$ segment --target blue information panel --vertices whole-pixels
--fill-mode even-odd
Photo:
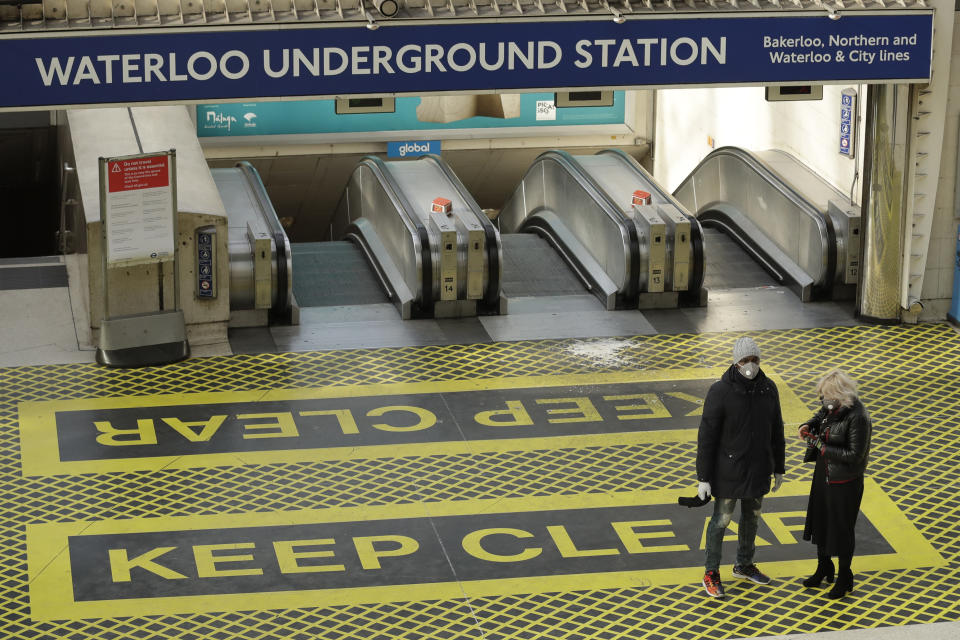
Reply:
[[[440,122],[421,119],[422,97],[400,97],[395,99],[395,110],[390,113],[336,113],[335,100],[289,100],[270,102],[243,102],[197,105],[197,132],[200,137],[225,137],[304,134],[324,134],[397,131],[421,131],[418,137],[431,138],[439,131],[447,130],[594,125],[624,125],[626,113],[624,91],[615,91],[613,107],[555,107],[554,93],[525,93],[519,96],[519,110],[515,113],[504,113],[494,116],[466,114],[466,118]]]
[[[597,87],[639,87],[791,82],[822,83],[837,82],[926,81],[930,78],[933,12],[897,12],[871,14],[847,13],[838,21],[823,15],[786,15],[751,17],[632,18],[620,25],[607,18],[575,21],[457,22],[411,26],[397,23],[372,31],[359,26],[341,27],[270,26],[264,30],[190,28],[177,31],[161,29],[123,30],[69,37],[16,36],[0,38],[0,58],[5,62],[0,107],[326,96]]]
[[[852,89],[844,89],[841,95],[840,126],[839,154],[852,158],[855,152],[855,147],[854,130],[856,119],[856,92]]]

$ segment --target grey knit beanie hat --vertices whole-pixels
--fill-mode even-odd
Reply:
[[[759,360],[760,356],[760,349],[753,339],[745,336],[738,339],[735,343],[733,349],[733,362],[738,363],[744,358],[750,356],[756,356]]]

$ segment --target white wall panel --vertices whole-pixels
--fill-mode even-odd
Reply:
[[[775,147],[793,154],[845,193],[849,193],[860,159],[852,160],[838,154],[841,86],[824,86],[824,98],[816,101],[766,102],[763,87],[665,90],[658,92],[655,148],[655,176],[671,190],[675,189],[711,150],[710,138],[715,149],[724,146],[737,146],[756,151]],[[859,183],[853,197],[859,202]],[[863,106],[863,88],[858,86]]]

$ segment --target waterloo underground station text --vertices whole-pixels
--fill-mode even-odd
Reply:
[[[216,78],[239,80],[245,78],[258,63],[260,72],[270,79],[311,77],[449,73],[478,71],[548,70],[557,67],[569,56],[577,69],[595,68],[658,67],[718,64],[726,64],[727,37],[682,37],[664,37],[580,39],[568,51],[558,42],[547,40],[516,42],[461,42],[446,46],[440,44],[362,45],[347,47],[329,47],[264,49],[256,56],[239,49],[218,53],[202,50],[189,53],[128,53],[95,55],[36,57],[34,61],[44,86],[132,84],[204,81]]]

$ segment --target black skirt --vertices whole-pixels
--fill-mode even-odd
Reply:
[[[855,536],[854,532],[862,498],[864,485],[862,476],[852,481],[836,484],[827,484],[826,477],[825,462],[822,455],[818,455],[811,485],[803,538],[817,545],[819,550],[830,556],[853,555],[855,547]]]

